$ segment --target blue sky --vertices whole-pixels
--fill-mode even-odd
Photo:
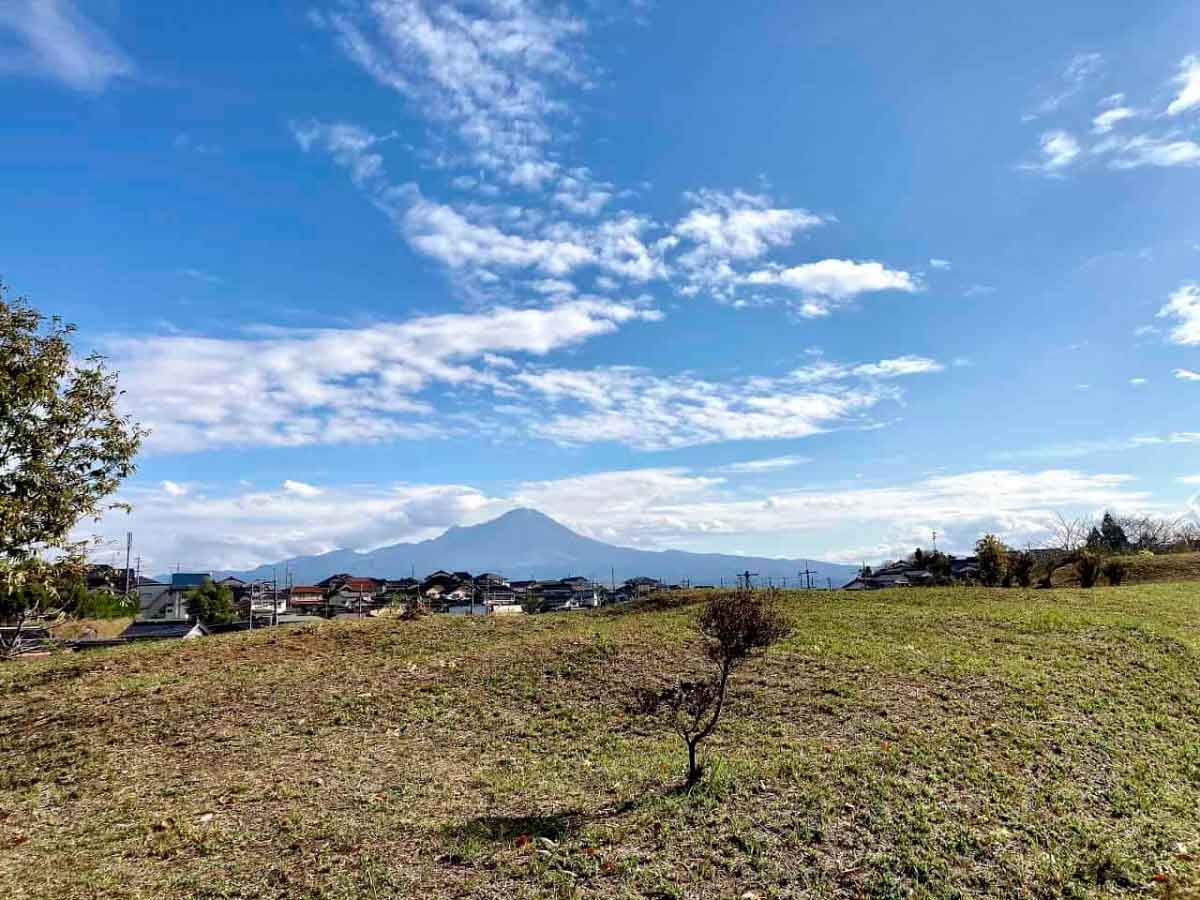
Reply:
[[[877,4],[858,12],[839,4],[597,3],[555,6],[512,0],[450,5],[401,0],[211,6],[17,1],[0,6],[0,198],[0,273],[16,292],[80,325],[80,349],[101,349],[121,373],[129,410],[153,429],[137,475],[121,492],[136,508],[96,526],[109,540],[131,528],[147,567],[243,566],[296,554],[422,538],[523,505],[535,506],[585,533],[622,544],[851,560],[889,558],[940,531],[943,545],[963,551],[986,529],[1020,545],[1043,538],[1054,516],[1113,509],[1196,516],[1200,459],[1200,11],[1195,4]]]

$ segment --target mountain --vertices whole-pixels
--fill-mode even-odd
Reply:
[[[312,584],[334,574],[345,572],[366,577],[402,578],[414,571],[418,578],[438,569],[479,573],[487,571],[500,573],[511,579],[552,578],[580,575],[605,583],[615,577],[617,582],[640,575],[675,583],[686,578],[694,584],[732,584],[737,573],[748,570],[766,578],[795,580],[799,571],[807,567],[815,572],[814,585],[843,584],[856,574],[856,567],[806,560],[792,560],[676,551],[649,551],[616,546],[582,536],[534,509],[518,509],[476,526],[453,527],[437,538],[417,543],[401,543],[366,552],[339,550],[315,556],[302,556],[240,572],[221,572],[249,580],[270,579],[274,570],[281,579],[287,570],[296,584]]]

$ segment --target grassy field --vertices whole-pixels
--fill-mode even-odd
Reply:
[[[784,602],[795,633],[738,674],[727,719],[708,743],[708,777],[689,794],[678,790],[684,760],[676,738],[625,712],[631,686],[695,665],[694,604],[502,620],[451,618],[334,623],[19,662],[0,669],[0,892],[4,898],[427,897],[1006,897],[1197,896],[1200,876],[1200,584],[1159,584],[1087,591],[957,589],[859,594],[788,594]]]

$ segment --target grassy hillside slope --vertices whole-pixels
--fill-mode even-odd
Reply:
[[[677,792],[683,760],[676,738],[623,712],[629,685],[674,669],[692,642],[695,606],[536,617],[523,621],[452,618],[331,624],[22,662],[0,669],[0,897],[362,897],[1056,897],[1136,894],[1187,896],[1200,882],[1200,585],[1179,584],[1076,591],[945,590],[787,596],[795,634],[739,674],[727,719],[709,743],[709,779],[689,795]]]
[[[1200,581],[1200,553],[1179,553],[1150,556],[1133,555],[1116,557],[1127,567],[1126,584],[1133,585],[1165,582]],[[1078,578],[1073,568],[1068,566],[1055,571],[1054,582],[1055,586],[1078,586]]]

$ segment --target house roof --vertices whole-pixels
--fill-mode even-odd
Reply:
[[[202,623],[196,623],[186,620],[175,620],[171,621],[135,621],[121,633],[121,638],[128,640],[180,639],[196,630],[199,635],[209,635],[209,631]]]
[[[174,573],[171,577],[171,586],[187,588],[200,586],[211,579],[210,573]]]
[[[323,589],[317,586],[295,585],[290,588],[291,596],[320,596],[324,594]]]

